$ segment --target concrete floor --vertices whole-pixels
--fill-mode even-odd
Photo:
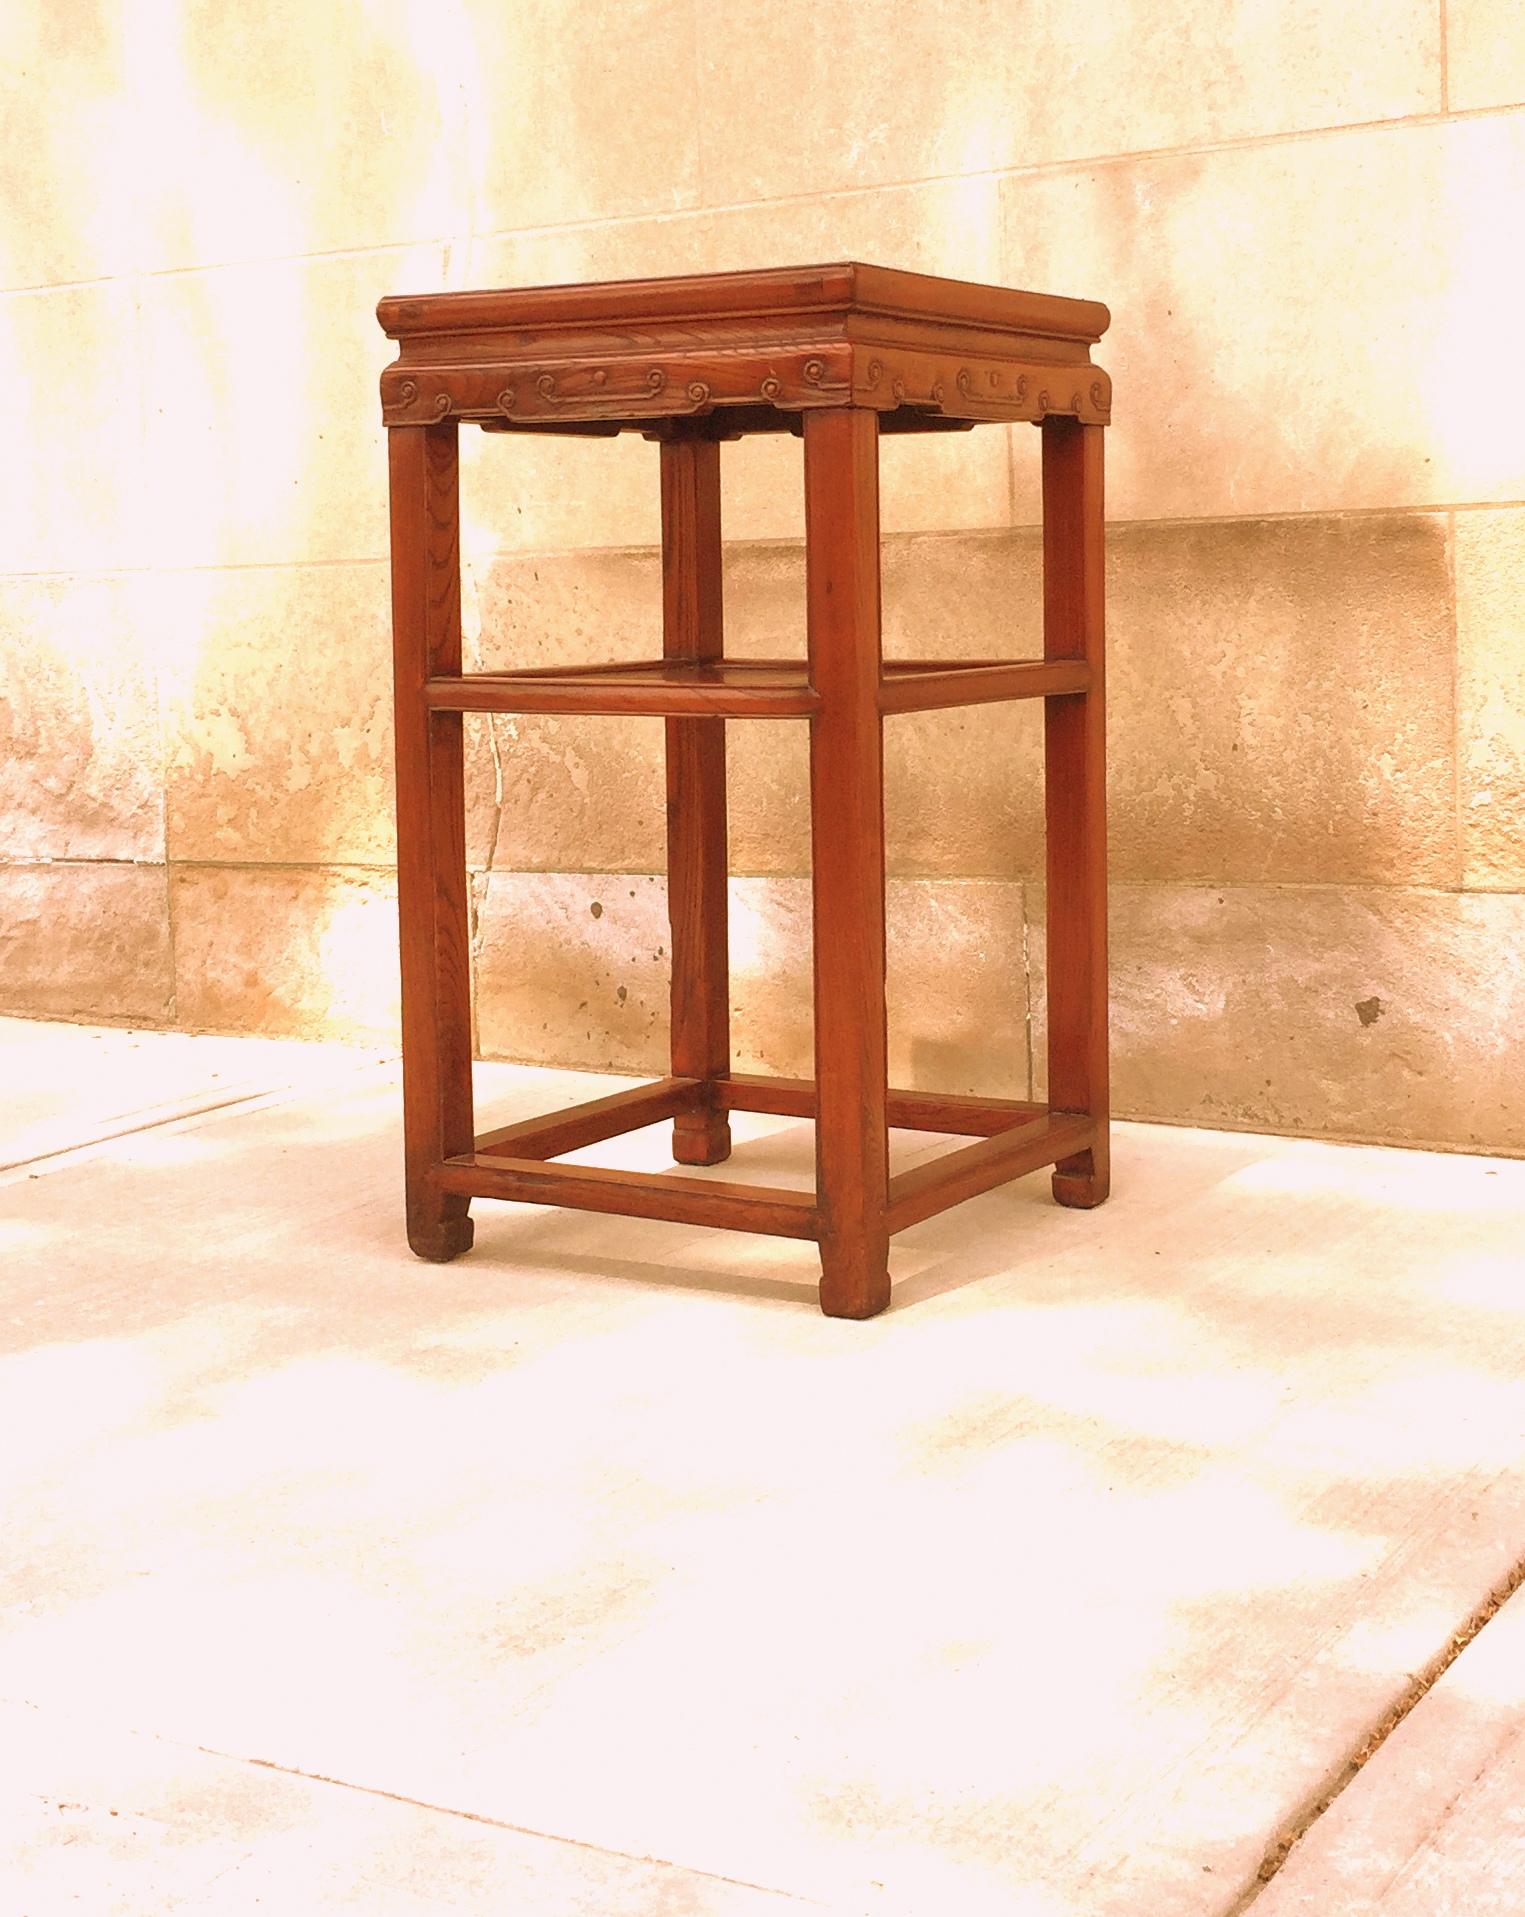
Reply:
[[[400,1239],[395,1069],[374,1054],[0,1021],[9,1122],[0,1178],[0,1911],[16,1914],[525,1912],[745,1917],[810,1909],[907,1917],[1475,1916],[1525,1910],[1525,1597],[1508,1598],[1525,1546],[1525,1164],[1147,1127],[1119,1128],[1115,1199],[1094,1215],[1059,1211],[1037,1177],[924,1223],[895,1242],[895,1305],[868,1325],[820,1318],[809,1247],[647,1223],[479,1204],[477,1251],[446,1269],[415,1263]],[[484,1066],[480,1105],[496,1122],[588,1095],[586,1077]],[[735,1175],[805,1182],[809,1127],[747,1120]],[[659,1132],[580,1156],[665,1165]]]

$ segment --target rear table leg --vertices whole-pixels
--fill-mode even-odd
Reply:
[[[705,1082],[704,1103],[674,1120],[672,1151],[677,1162],[696,1166],[724,1162],[732,1148],[728,1120],[713,1100],[713,1085],[729,1068],[725,721],[717,717],[666,719],[668,898],[671,933],[671,1074]],[[664,440],[660,448],[664,587],[664,655],[672,660],[719,660],[723,654],[719,472],[719,445],[698,436]]]
[[[1048,1103],[1056,1111],[1090,1114],[1099,1128],[1093,1147],[1057,1164],[1051,1185],[1058,1204],[1087,1209],[1104,1202],[1109,1190],[1107,915],[1103,591],[1103,428],[1052,415],[1042,422],[1045,657],[1085,659],[1093,670],[1090,692],[1045,700],[1045,764],[1047,883]]]

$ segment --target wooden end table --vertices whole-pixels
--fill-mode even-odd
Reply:
[[[1014,1177],[1051,1164],[1059,1203],[1091,1208],[1108,1195],[1108,1125],[1103,663],[1103,437],[1111,385],[1088,351],[1109,323],[1105,306],[851,263],[610,283],[384,298],[377,315],[400,352],[380,380],[390,459],[406,1195],[409,1244],[421,1258],[446,1261],[470,1247],[472,1197],[561,1205],[816,1240],[823,1311],[867,1318],[887,1305],[890,1234]],[[665,719],[672,982],[670,1076],[547,1117],[474,1134],[462,730],[466,713],[647,714]],[[1045,700],[1048,1103],[893,1089],[886,1084],[883,724],[897,713],[1031,697]],[[661,660],[463,674],[460,622],[457,432],[462,420],[490,431],[606,435],[634,429],[659,443],[664,592]],[[1038,423],[1042,437],[1044,657],[1040,660],[883,660],[879,627],[878,441],[882,433],[946,431],[1011,420]],[[804,719],[810,724],[816,1077],[800,1080],[733,1073],[729,1055],[725,722]],[[748,433],[781,431],[803,438],[807,545],[807,660],[727,660],[721,612],[720,442]],[[731,1110],[815,1118],[818,1183],[814,1194],[709,1179],[557,1164],[560,1155],[669,1118],[678,1163],[711,1167],[729,1156]],[[887,1167],[890,1126],[967,1136],[972,1142],[893,1177]]]

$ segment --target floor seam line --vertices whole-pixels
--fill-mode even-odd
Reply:
[[[1447,1640],[1439,1651],[1417,1672],[1323,1786],[1286,1821],[1266,1849],[1250,1883],[1223,1912],[1221,1917],[1239,1917],[1251,1909],[1288,1861],[1296,1849],[1396,1731],[1504,1605],[1525,1586],[1525,1557],[1521,1557],[1494,1585]]]
[[[788,1899],[809,1908],[830,1912],[832,1907],[796,1891],[729,1876],[676,1860],[648,1855],[641,1856],[588,1840],[544,1831],[483,1813],[422,1799],[376,1785],[360,1783],[267,1758],[245,1755],[149,1731],[134,1730],[126,1734],[153,1742],[191,1750],[213,1759],[314,1782],[514,1834],[575,1848],[622,1861],[676,1870],[714,1882]],[[24,1698],[0,1698],[0,1702],[45,1713],[49,1707]]]
[[[1507,1756],[1510,1744],[1508,1739],[1483,1758],[1478,1768],[1448,1801],[1392,1875],[1382,1891],[1384,1897],[1401,1886],[1427,1856],[1434,1856],[1444,1835],[1447,1821],[1490,1776],[1501,1757]]]
[[[24,1169],[46,1165],[51,1161],[207,1115],[226,1112],[261,1099],[279,1096],[282,1092],[298,1088],[272,1087],[260,1091],[236,1095],[207,1105],[195,1105],[188,1109],[161,1116],[149,1116],[60,1145],[49,1147],[28,1157],[20,1158],[0,1165],[0,1174],[9,1174]]]
[[[90,1152],[125,1139],[176,1126],[188,1126],[205,1117],[227,1115],[249,1107],[268,1109],[301,1097],[314,1090],[325,1095],[351,1087],[348,1078],[335,1081],[334,1085],[314,1088],[296,1084],[276,1084],[235,1094],[208,1104],[189,1104],[186,1109],[144,1117],[65,1144],[49,1147],[30,1156],[0,1163],[0,1184],[13,1180],[23,1170],[40,1177],[54,1162]],[[357,1067],[354,1080],[360,1081],[374,1069],[380,1075],[395,1068],[388,1061],[375,1067]]]
[[[647,1864],[723,1884],[789,1900],[808,1908],[832,1913],[834,1907],[797,1891],[733,1877],[676,1860],[632,1853],[588,1840],[540,1830],[483,1813],[422,1799],[377,1785],[363,1784],[264,1757],[248,1756],[151,1731],[129,1730],[125,1735],[197,1753],[221,1761],[314,1782],[510,1833],[582,1850],[626,1862]],[[48,1715],[51,1707],[28,1698],[0,1696],[0,1704]]]
[[[562,1844],[621,1860],[677,1870],[715,1882],[789,1898],[824,1910],[829,1908],[791,1891],[710,1871],[674,1860],[647,1855],[642,1856],[586,1840],[543,1831],[482,1813],[421,1799],[380,1786],[359,1783],[261,1757],[243,1757],[211,1747],[195,1745],[202,1754],[375,1797],[419,1809],[551,1843]]]

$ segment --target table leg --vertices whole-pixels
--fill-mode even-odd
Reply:
[[[729,1072],[728,868],[725,720],[715,717],[666,719],[666,777],[669,913],[671,933],[671,1068],[673,1075],[703,1080],[708,1092],[702,1107],[674,1119],[672,1150],[676,1162],[710,1166],[728,1158],[731,1142],[727,1114],[713,1102],[713,1081]],[[717,660],[723,656],[719,466],[719,445],[711,439],[681,437],[663,441],[660,448],[664,595],[664,655],[670,659]]]
[[[846,407],[807,411],[804,416],[808,638],[811,678],[821,701],[810,722],[818,1209],[821,1217],[821,1308],[830,1316],[864,1318],[883,1310],[889,1299],[887,1204],[888,1177],[882,717],[878,702],[881,666],[878,499],[878,418],[873,411]]]
[[[1048,1104],[1055,1111],[1090,1114],[1098,1124],[1097,1142],[1087,1151],[1058,1162],[1051,1182],[1059,1204],[1087,1209],[1104,1201],[1109,1190],[1107,916],[1105,772],[1103,498],[1103,428],[1052,415],[1042,423],[1044,628],[1046,658],[1084,658],[1093,669],[1090,692],[1048,698],[1045,704],[1045,780],[1047,863]]]
[[[471,1247],[470,1198],[439,1191],[436,1172],[443,1158],[473,1150],[472,1049],[465,839],[462,714],[428,710],[424,685],[431,674],[459,673],[461,665],[457,427],[452,422],[391,428],[389,432],[394,649],[398,868],[406,1205],[409,1243],[418,1256],[442,1263]]]

